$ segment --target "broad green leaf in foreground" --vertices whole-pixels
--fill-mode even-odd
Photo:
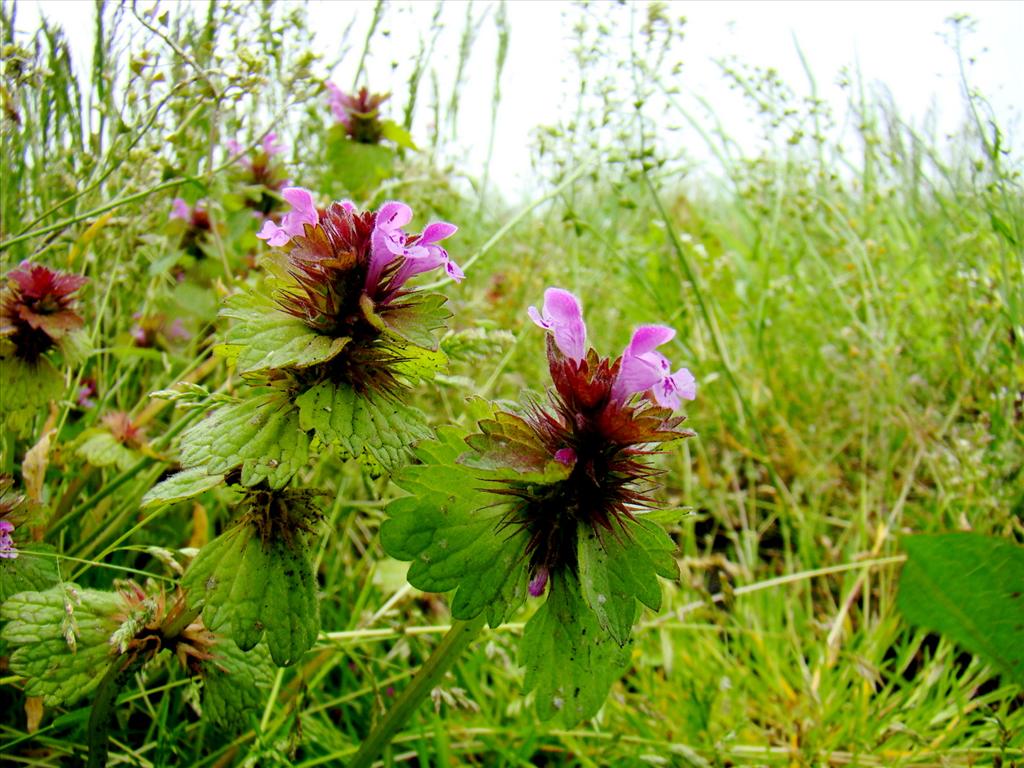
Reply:
[[[381,321],[392,332],[415,345],[429,349],[437,349],[439,342],[435,335],[435,331],[443,329],[452,314],[446,307],[447,297],[436,293],[410,293],[399,298],[377,311]]]
[[[645,540],[637,540],[633,530],[640,531],[643,523],[625,520],[625,530],[600,531],[582,523],[578,530],[578,548],[579,574],[583,597],[595,614],[600,624],[621,647],[627,643],[638,614],[637,600],[656,612],[661,607],[661,588],[657,575],[672,572],[658,567],[644,545],[645,541],[658,543],[657,534],[668,541],[668,552],[672,549],[672,541],[661,530],[644,530]]]
[[[527,594],[527,533],[516,528],[503,528],[502,521],[507,507],[498,496],[487,492],[474,470],[454,463],[465,449],[464,434],[450,427],[438,430],[438,439],[421,443],[414,453],[421,463],[404,468],[393,481],[412,495],[395,499],[387,508],[389,518],[381,528],[381,541],[386,552],[395,558],[412,562],[408,575],[409,583],[429,593],[456,590],[451,603],[452,616],[468,621],[486,610],[488,623],[493,627],[500,625],[521,605]]]
[[[265,480],[273,488],[283,487],[309,460],[310,438],[299,422],[299,414],[285,394],[274,392],[269,394],[252,396],[240,402],[220,407],[211,415],[188,429],[182,436],[181,461],[185,468],[203,467],[208,475],[224,474],[237,467],[241,467],[241,483],[249,487]]]
[[[319,629],[316,582],[309,560],[305,538],[315,513],[308,503],[308,495],[297,492],[275,494],[260,492],[254,495],[249,509],[235,525],[204,547],[181,579],[191,606],[201,604],[204,623],[211,631],[227,636],[243,651],[251,651],[264,636],[272,658],[278,666],[294,664],[316,639]]]
[[[276,368],[294,367],[301,368],[329,361],[343,350],[349,338],[334,338],[317,333],[299,320],[281,311],[268,300],[248,295],[237,295],[230,299],[220,315],[236,320],[224,335],[224,343],[218,346],[218,352],[226,357],[235,358],[238,372],[247,373]]]
[[[421,412],[393,398],[373,393],[361,395],[348,385],[322,382],[296,398],[299,425],[306,430],[313,430],[319,440],[338,449],[345,458],[358,458],[367,455],[384,469],[389,471],[407,461],[409,447],[417,440],[429,437],[430,431]]]
[[[534,691],[537,713],[541,720],[556,718],[567,728],[595,715],[602,705],[612,685],[622,674],[629,660],[631,641],[621,648],[600,625],[597,618],[584,601],[574,577],[564,573],[552,577],[547,599],[526,625],[520,646],[519,661],[526,669],[524,688],[526,692]]]
[[[941,633],[992,663],[1017,683],[1024,685],[1024,547],[1010,541],[971,533],[951,533],[909,536],[902,540],[909,558],[901,574],[898,606],[909,622]]]
[[[0,558],[0,602],[6,601],[10,596],[23,591],[43,591],[57,584],[60,580],[57,564],[56,551],[50,545],[34,543],[18,547],[18,558]]]
[[[2,631],[3,640],[17,647],[10,656],[10,671],[26,678],[25,693],[30,696],[42,696],[48,707],[74,703],[90,693],[96,686],[116,655],[108,640],[121,623],[117,615],[124,609],[120,596],[114,593],[78,589],[72,584],[62,584],[41,592],[21,592],[7,599],[0,610],[0,615],[6,623]]]

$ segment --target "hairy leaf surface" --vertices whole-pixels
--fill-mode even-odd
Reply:
[[[224,474],[208,474],[205,467],[193,467],[176,473],[155,485],[144,495],[140,503],[141,509],[157,505],[178,502],[191,498],[219,485],[224,481]]]
[[[57,564],[56,551],[50,544],[32,543],[18,547],[18,558],[0,558],[0,602],[6,601],[10,596],[23,591],[43,591],[57,584],[60,580]]]

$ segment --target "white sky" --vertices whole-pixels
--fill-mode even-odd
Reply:
[[[936,110],[940,132],[953,131],[962,121],[963,109],[956,58],[941,36],[949,29],[944,20],[955,13],[969,13],[977,24],[965,47],[977,59],[971,68],[972,84],[990,99],[1018,154],[1022,146],[1020,117],[1024,96],[1024,1],[986,1],[776,2],[669,2],[670,15],[688,17],[686,40],[682,46],[684,102],[693,107],[697,94],[708,100],[733,137],[752,143],[757,137],[749,112],[735,92],[728,89],[713,59],[734,54],[744,63],[777,69],[784,80],[802,96],[808,84],[793,41],[797,39],[816,77],[820,96],[832,103],[840,123],[846,112],[845,95],[835,83],[843,66],[858,67],[866,83],[884,82],[904,118],[919,127],[930,109]],[[572,104],[571,32],[562,17],[567,3],[544,0],[509,0],[510,44],[503,80],[492,180],[513,197],[529,191],[531,131],[537,126],[556,122]],[[496,2],[480,0],[473,5],[474,15],[487,13],[472,51],[461,101],[459,135],[465,147],[460,166],[473,176],[481,173],[489,131],[497,35],[493,20]],[[394,116],[400,115],[409,63],[436,5],[422,1],[413,3],[391,3],[381,28],[390,32],[386,45],[377,44],[367,64],[371,90],[395,92]],[[358,50],[375,6],[371,0],[314,0],[309,4],[319,52],[329,61],[338,55],[339,35],[354,14],[357,19],[351,40],[357,47],[342,62],[333,77],[344,89],[352,84]],[[84,62],[90,54],[93,4],[84,0],[19,2],[18,28],[26,31],[34,27],[37,10],[64,23],[75,50]],[[443,11],[444,28],[433,59],[445,99],[450,91],[466,9],[463,0],[448,0]],[[413,134],[423,140],[426,110],[419,112]],[[695,158],[702,158],[699,141],[686,144]],[[429,98],[422,92],[418,104],[425,106]]]

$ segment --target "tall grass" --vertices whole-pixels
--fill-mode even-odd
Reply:
[[[513,624],[492,633],[462,660],[392,748],[395,763],[502,765],[694,764],[1011,765],[1024,760],[1024,700],[1020,689],[938,636],[906,627],[894,609],[903,533],[970,528],[1024,542],[1024,209],[1019,164],[981,98],[965,80],[965,128],[947,144],[910,127],[893,104],[849,79],[854,144],[816,96],[813,71],[803,95],[771,73],[723,60],[722,69],[764,118],[764,153],[743,156],[724,127],[689,112],[679,94],[674,58],[685,53],[684,28],[658,4],[572,9],[580,83],[573,120],[540,133],[535,152],[537,203],[518,217],[499,201],[484,169],[474,197],[433,161],[456,151],[460,91],[438,92],[434,43],[439,24],[462,24],[461,72],[484,18],[475,7],[439,8],[405,87],[403,124],[419,136],[435,124],[429,148],[400,159],[396,178],[371,193],[368,204],[399,195],[424,214],[461,225],[453,253],[476,259],[453,300],[457,325],[479,328],[483,339],[436,390],[418,396],[437,424],[467,421],[469,394],[508,398],[544,385],[542,343],[524,313],[548,285],[562,285],[582,296],[594,342],[608,352],[623,347],[633,326],[657,318],[680,328],[672,355],[696,373],[701,388],[687,415],[700,437],[661,457],[667,504],[689,509],[675,529],[684,579],[667,590],[663,615],[644,615],[632,668],[594,722],[569,732],[539,724],[520,695]],[[91,73],[76,72],[60,25],[49,21],[29,37],[15,36],[16,5],[3,3],[3,166],[0,237],[4,273],[24,257],[75,270],[92,279],[84,301],[95,351],[68,380],[66,397],[45,423],[62,426],[46,480],[47,540],[65,554],[61,573],[83,586],[107,587],[127,569],[166,579],[228,520],[232,498],[221,491],[140,517],[138,499],[174,460],[174,438],[196,414],[168,408],[148,395],[188,377],[228,391],[235,383],[223,365],[207,363],[217,301],[236,283],[261,279],[245,260],[254,243],[220,149],[229,137],[255,144],[269,129],[285,134],[294,180],[328,182],[321,149],[329,118],[321,91],[327,67],[309,53],[311,33],[301,5],[211,4],[208,16],[147,14],[134,5],[99,2]],[[443,599],[408,589],[400,564],[383,559],[376,536],[392,487],[326,455],[307,472],[307,485],[330,491],[318,560],[324,637],[304,662],[268,680],[266,703],[237,734],[214,730],[198,716],[196,691],[169,662],[151,664],[122,695],[111,759],[136,765],[325,765],[343,762],[437,642],[449,620]],[[87,708],[49,711],[30,732],[17,677],[2,677],[4,754],[13,764],[69,764],[82,754]],[[129,471],[89,468],[64,445],[111,409],[128,410],[146,422],[155,452]],[[171,197],[205,200],[219,228],[202,263],[189,262],[165,227]],[[182,316],[194,336],[185,344],[141,351],[129,342],[134,313]],[[668,127],[696,124],[724,170],[716,188],[690,182],[693,163]],[[101,383],[96,409],[83,412],[73,400],[85,377]],[[2,466],[17,473],[30,443],[7,439]],[[504,47],[498,47],[494,105],[499,101]],[[376,15],[364,48],[382,45]],[[507,42],[509,31],[500,9],[492,19]],[[963,20],[953,27],[955,45],[963,45]]]

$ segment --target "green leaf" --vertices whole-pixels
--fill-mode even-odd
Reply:
[[[325,444],[336,447],[344,457],[358,458],[365,457],[389,472],[406,461],[409,448],[415,441],[429,437],[431,433],[421,412],[393,398],[373,393],[361,395],[348,385],[322,382],[296,398],[299,422],[303,429],[314,430],[316,437]]]
[[[319,622],[315,580],[301,531],[295,529],[305,524],[300,518],[287,520],[261,518],[249,512],[237,524],[204,547],[181,579],[191,606],[202,604],[203,621],[210,630],[227,636],[243,651],[251,651],[264,636],[274,663],[280,666],[292,665],[311,647],[319,632]]]
[[[429,381],[434,379],[439,372],[445,370],[448,364],[447,356],[441,351],[404,343],[394,343],[391,347],[394,353],[399,356],[399,360],[391,365],[391,370],[397,375],[404,378],[411,385],[421,381]]]
[[[391,120],[382,120],[380,123],[381,132],[383,137],[401,147],[415,151],[418,149],[414,143],[410,133],[403,127]]]
[[[414,345],[434,350],[438,349],[439,341],[434,332],[446,327],[446,322],[452,315],[445,305],[448,298],[442,294],[417,292],[408,294],[378,310],[378,315],[385,326],[391,331]]]
[[[11,671],[26,678],[25,693],[29,696],[42,696],[47,706],[71,705],[88,695],[96,686],[116,656],[108,640],[119,624],[116,614],[124,607],[118,594],[78,589],[72,584],[63,584],[44,591],[21,592],[7,599],[0,609],[0,615],[6,623],[2,631],[3,640],[18,647],[11,654],[9,662]]]
[[[0,415],[7,429],[21,437],[29,437],[34,416],[43,412],[50,401],[59,399],[64,393],[64,378],[47,358],[42,357],[30,364],[12,354],[0,358]]]
[[[394,500],[387,507],[388,518],[381,527],[381,541],[386,553],[400,560],[412,561],[407,578],[412,585],[424,591],[440,593],[455,590],[451,606],[452,616],[468,621],[486,610],[488,623],[494,628],[506,621],[526,598],[528,581],[526,550],[528,537],[524,531],[501,527],[506,505],[495,505],[500,498],[482,489],[483,484],[472,470],[453,463],[464,448],[463,433],[449,428],[441,428],[437,440],[422,442],[414,453],[421,463],[404,468],[393,481],[411,494]]]
[[[527,423],[521,418],[509,413],[497,411],[492,418],[480,420],[478,427],[481,431],[466,438],[466,443],[475,450],[464,454],[459,459],[460,463],[478,470],[486,470],[488,479],[508,479],[528,483],[551,484],[567,478],[571,472],[571,468],[553,459]]]
[[[143,497],[140,503],[141,509],[161,504],[167,504],[181,501],[191,498],[219,485],[224,481],[224,474],[208,474],[204,467],[195,467],[178,472],[152,487]]]
[[[142,457],[140,453],[129,448],[123,444],[107,429],[97,427],[86,430],[77,440],[75,450],[76,455],[97,467],[103,467],[115,465],[123,471],[132,467]]]
[[[191,427],[182,435],[181,462],[188,469],[201,467],[210,475],[224,474],[237,467],[241,467],[243,485],[251,486],[265,480],[271,487],[282,488],[309,460],[310,438],[300,423],[298,411],[283,393],[275,392],[269,394],[252,396],[245,400],[219,408],[208,417]]]
[[[336,126],[328,132],[326,144],[328,171],[326,179],[330,184],[333,197],[343,197],[347,191],[351,197],[364,197],[383,180],[393,175],[396,155],[394,150],[386,146],[360,143],[349,139],[341,126]]]
[[[623,672],[629,660],[631,644],[620,648],[602,628],[580,594],[578,585],[570,574],[563,573],[552,576],[546,601],[527,623],[520,646],[519,661],[527,669],[523,688],[526,692],[535,691],[535,704],[540,720],[549,720],[555,717],[566,727],[573,727],[581,721],[595,715],[605,700],[612,684]]]
[[[275,368],[295,367],[302,368],[328,361],[340,353],[349,340],[347,337],[333,338],[316,333],[298,319],[280,311],[268,301],[244,293],[230,298],[220,315],[236,320],[224,335],[224,342],[217,347],[218,354],[235,359],[239,373],[249,373]]]
[[[241,651],[235,643],[226,638],[219,638],[212,651],[214,658],[203,662],[203,714],[210,717],[214,723],[237,732],[252,724],[264,706],[267,693],[272,686],[275,674],[271,659],[265,645],[258,645],[248,653]]]
[[[0,602],[4,602],[14,594],[25,591],[43,591],[57,584],[60,580],[55,549],[50,545],[33,543],[18,547],[18,558],[0,558]]]
[[[649,554],[638,542],[629,538],[631,526],[627,523],[627,531],[597,531],[587,523],[578,526],[578,550],[579,572],[583,596],[603,628],[622,646],[627,643],[638,614],[637,599],[655,611],[660,610],[661,588],[657,578],[657,572]]]
[[[1012,542],[972,533],[950,533],[906,537],[902,541],[908,555],[900,580],[898,605],[908,622],[939,632],[992,663],[1019,684],[1024,685],[1024,548]]]

